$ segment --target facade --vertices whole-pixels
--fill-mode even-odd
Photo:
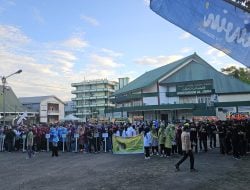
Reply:
[[[250,85],[242,82],[230,76],[225,75],[215,69],[196,54],[194,54],[180,60],[145,73],[133,81],[123,88],[117,91],[113,95],[113,101],[116,105],[117,108],[106,110],[106,115],[113,118],[129,118],[133,120],[136,118],[143,118],[143,120],[159,120],[172,121],[189,119],[190,120],[200,117],[215,117],[219,119],[226,119],[230,115],[241,112],[243,114],[250,115]]]
[[[28,110],[24,107],[22,105],[16,96],[14,92],[11,87],[5,87],[5,123],[9,125],[14,123],[14,122],[18,117],[19,116],[24,113],[24,112]],[[4,116],[4,112],[3,91],[3,87],[4,86],[0,85],[0,121],[0,125],[3,124]],[[29,111],[28,113],[28,117],[33,117],[35,113]]]
[[[41,96],[37,97],[23,97],[19,98],[19,99],[23,106],[24,106],[28,109],[33,111],[39,113],[38,118],[39,122],[42,123],[54,123],[59,121],[63,119],[64,117],[64,102],[62,101],[58,98],[54,96]]]
[[[76,103],[72,101],[68,101],[66,102],[65,103],[65,116],[72,114],[74,114],[76,112],[75,108],[75,104],[73,103]]]
[[[85,120],[91,118],[105,117],[105,113],[104,110],[107,109],[112,108],[116,105],[110,102],[109,96],[113,94],[115,91],[115,87],[118,83],[114,81],[110,81],[106,79],[101,79],[99,80],[91,80],[85,81],[78,83],[72,83],[71,86],[76,88],[72,92],[76,97],[71,99],[75,105],[76,112],[75,114],[76,116]]]

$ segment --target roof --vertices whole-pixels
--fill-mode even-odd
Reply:
[[[55,96],[51,95],[52,96],[43,96],[27,97],[20,97],[19,100],[22,104],[32,104],[30,103],[35,104],[39,104],[42,103],[40,102],[49,98],[54,98],[61,102],[61,103],[65,104],[64,102]]]
[[[27,109],[25,108],[24,108],[18,99],[13,91],[9,86],[5,91],[5,112],[23,112]],[[2,93],[3,91],[3,87],[1,84],[0,86],[0,112],[3,112],[3,97]]]
[[[250,92],[250,85],[243,82],[231,76],[226,75],[220,72],[215,69],[209,64],[195,53],[191,55],[171,63],[155,69],[145,73],[140,76],[121,89],[115,92],[113,95],[117,95],[127,93],[133,91],[142,89],[151,85],[157,82],[162,79],[169,74],[169,76],[161,82],[161,84],[168,83],[173,83],[189,81],[200,80],[209,80],[213,79],[214,83],[214,86],[216,93],[223,93],[246,92]]]
[[[125,86],[114,93],[113,95],[117,95],[119,94],[126,93],[129,91],[133,91],[138,89],[138,90],[149,86],[151,85],[160,79],[164,76],[172,71],[176,68],[180,66],[187,61],[197,54],[193,54],[189,56],[174,62],[163,66],[147,72],[143,74]]]
[[[172,75],[166,79],[161,82],[161,84],[172,83],[185,82],[189,81],[202,80],[209,80],[213,79],[213,86],[215,90],[215,93],[238,93],[249,92],[250,94],[250,85],[239,80],[229,75],[226,75],[220,72],[215,69],[209,64],[204,60],[198,56],[196,56],[194,60],[190,61],[191,62],[181,69],[177,71]]]

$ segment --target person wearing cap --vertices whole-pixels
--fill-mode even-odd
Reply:
[[[194,157],[191,146],[190,133],[188,130],[188,125],[185,125],[184,123],[183,131],[181,135],[182,144],[183,156],[180,161],[176,163],[178,164],[175,164],[176,171],[177,171],[181,170],[179,168],[182,163],[189,157],[190,157],[190,171],[192,172],[197,171],[194,167]]]

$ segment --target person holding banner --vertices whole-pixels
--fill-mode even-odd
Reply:
[[[145,155],[145,159],[150,159],[150,148],[152,145],[152,137],[150,132],[150,128],[148,127],[146,127],[144,133],[144,145]]]
[[[159,144],[158,141],[158,137],[157,130],[153,125],[152,128],[152,134],[151,132],[152,136],[152,154],[155,155],[159,155],[158,144]]]

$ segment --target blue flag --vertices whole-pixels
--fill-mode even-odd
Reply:
[[[234,59],[240,62],[250,68],[250,14],[245,10],[239,8],[223,0],[151,0],[150,4],[150,8],[159,15],[170,22],[178,26],[184,30],[188,32],[197,37],[208,44],[222,51]]]

